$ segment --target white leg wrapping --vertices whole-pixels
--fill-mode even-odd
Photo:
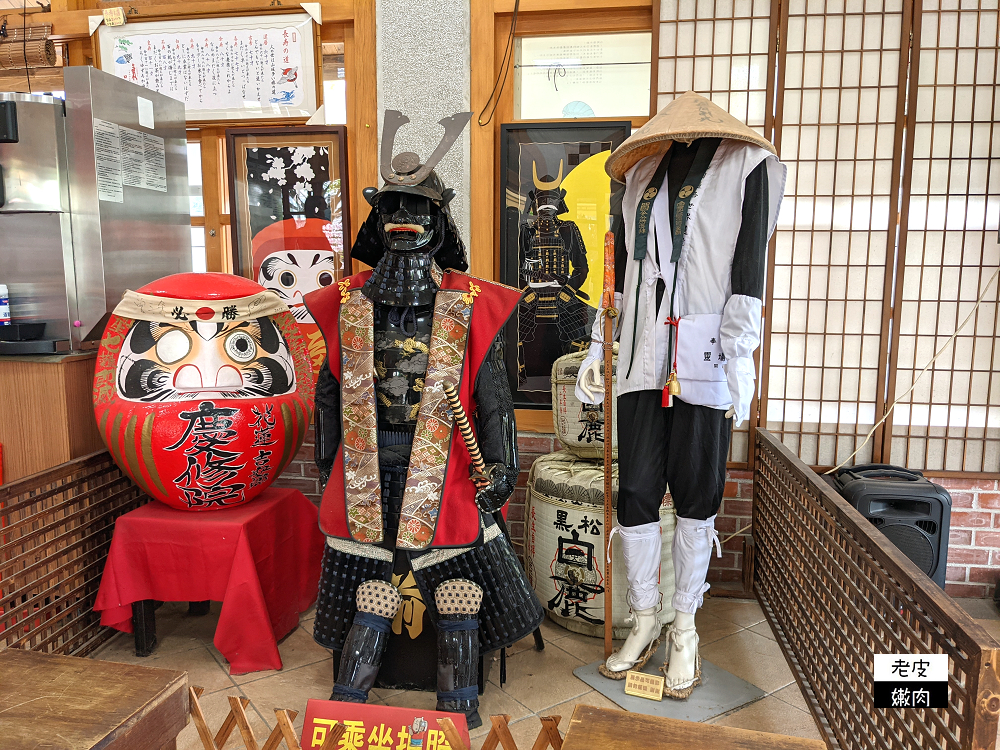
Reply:
[[[660,597],[658,586],[662,544],[660,525],[656,522],[632,527],[619,527],[618,532],[621,542],[629,590],[628,600],[633,610],[643,610],[658,606]]]
[[[614,531],[620,536],[629,588],[628,600],[633,611],[632,616],[633,626],[622,647],[607,659],[605,665],[607,672],[621,674],[638,663],[649,646],[658,636],[661,628],[657,614],[660,597],[658,585],[662,544],[659,522],[632,527],[616,527]]]
[[[706,580],[713,544],[721,558],[721,546],[714,525],[715,516],[705,520],[677,518],[672,548],[672,555],[675,571],[675,591],[672,602],[677,614],[668,636],[665,664],[663,670],[666,675],[664,696],[675,699],[686,699],[701,681],[700,660],[698,649],[699,640],[694,621],[694,614],[703,601],[703,595],[709,588]]]
[[[703,594],[710,588],[706,580],[713,544],[717,550],[717,557],[721,557],[721,548],[714,524],[716,515],[704,520],[677,517],[672,546],[672,553],[675,575],[675,592],[672,599],[672,606],[679,612],[694,614],[703,602]]]

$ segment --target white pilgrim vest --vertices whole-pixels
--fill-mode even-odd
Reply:
[[[723,409],[734,403],[727,385],[725,364],[737,358],[750,358],[760,342],[761,300],[743,295],[732,295],[731,272],[736,243],[741,226],[744,188],[747,177],[761,162],[767,160],[769,195],[768,239],[774,230],[785,185],[786,169],[769,151],[744,141],[725,139],[719,146],[690,204],[682,247],[673,312],[681,319],[677,335],[677,371],[684,402]],[[673,285],[668,192],[664,183],[653,203],[646,257],[642,262],[642,279],[639,283],[639,263],[633,259],[636,208],[663,155],[642,158],[627,172],[623,209],[628,257],[624,284],[622,312],[615,332],[619,343],[617,394],[663,388],[671,369],[668,354],[670,295]],[[601,355],[603,317],[598,315],[594,326],[591,349],[580,371]],[[656,284],[661,277],[666,288],[660,310],[656,310]]]

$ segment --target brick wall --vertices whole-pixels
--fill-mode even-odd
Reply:
[[[946,592],[955,597],[990,597],[1000,575],[1000,487],[995,479],[930,478],[950,491],[953,505],[948,560]],[[527,477],[531,466],[538,457],[563,448],[554,434],[518,433],[520,471],[517,487],[509,504],[508,525],[516,552],[523,560]],[[723,502],[716,521],[716,527],[722,540],[750,524],[752,495],[752,473],[744,470],[729,470]],[[302,448],[274,486],[299,489],[315,504],[319,504],[322,490],[314,460],[314,432],[310,427]],[[713,556],[708,575],[708,582],[741,588],[743,536],[737,536],[724,543],[722,559]]]
[[[561,442],[552,434],[518,432],[518,446],[520,469],[516,489],[508,504],[507,522],[515,552],[523,562],[524,556],[524,547],[528,473],[535,460],[539,457],[563,448]]]
[[[722,559],[716,558],[714,551],[707,578],[708,583],[735,583],[741,589],[744,535],[750,535],[752,495],[752,472],[745,470],[729,470],[722,504],[716,519],[715,525],[721,541],[732,535],[732,538],[722,544]],[[734,536],[739,530],[742,534]]]
[[[310,426],[302,446],[297,454],[283,473],[274,483],[274,487],[283,487],[301,490],[315,505],[319,506],[322,493],[322,488],[319,481],[319,473],[314,461],[314,445],[315,437],[314,428]]]
[[[990,597],[1000,576],[1000,493],[996,479],[969,479],[935,478],[931,476],[931,480],[946,488],[952,496],[952,509],[945,592],[957,597]]]

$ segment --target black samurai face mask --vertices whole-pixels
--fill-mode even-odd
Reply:
[[[395,252],[404,253],[426,252],[428,248],[436,245],[439,210],[429,198],[402,192],[388,192],[379,198],[377,205],[379,216],[379,231],[385,245]]]

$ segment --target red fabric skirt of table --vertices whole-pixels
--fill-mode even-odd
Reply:
[[[324,543],[315,506],[298,490],[270,488],[246,505],[216,511],[194,512],[175,510],[155,500],[121,517],[117,521],[94,610],[101,611],[101,624],[132,633],[132,603],[149,599],[164,601],[222,601],[222,606],[213,644],[229,660],[231,675],[282,667],[276,641],[297,627],[300,613],[308,609],[316,598]]]

